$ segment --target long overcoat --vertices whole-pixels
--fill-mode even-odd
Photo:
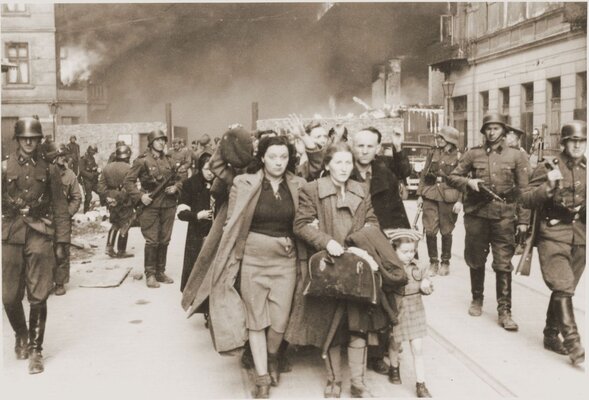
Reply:
[[[371,226],[379,227],[378,221],[373,209],[370,196],[365,189],[365,184],[350,180],[346,183],[345,201],[337,197],[337,190],[329,176],[306,184],[300,191],[299,208],[295,216],[294,233],[317,251],[325,249],[329,241],[333,239],[344,245],[345,238],[338,238],[336,233],[341,231],[338,209],[347,208],[353,223],[348,235]],[[322,348],[338,304],[338,300],[327,298],[315,298],[303,296],[304,285],[308,272],[305,264],[301,264],[301,273],[298,278],[290,320],[284,337],[289,343],[297,345],[311,345]],[[361,332],[376,331],[384,328],[388,322],[377,306],[349,303],[347,307],[348,330]],[[334,343],[343,337],[338,334]],[[312,222],[318,219],[318,226]]]
[[[192,308],[197,309],[207,301],[209,306],[209,324],[215,348],[218,352],[226,352],[243,346],[247,340],[245,308],[237,288],[236,281],[239,276],[241,260],[243,256],[245,244],[257,202],[260,194],[263,177],[263,170],[253,174],[245,174],[235,177],[229,198],[226,221],[216,255],[196,295]],[[293,199],[295,210],[299,208],[299,188],[305,183],[304,179],[287,172],[285,179]],[[305,246],[301,241],[296,242],[298,260],[306,259]]]

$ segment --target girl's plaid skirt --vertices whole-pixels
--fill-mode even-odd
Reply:
[[[425,314],[425,310],[422,299],[422,295],[419,293],[418,293],[407,296],[403,296],[400,304],[398,324],[393,327],[392,336],[397,343],[414,339],[425,337],[427,333],[427,328]]]

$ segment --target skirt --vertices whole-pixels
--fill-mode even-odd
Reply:
[[[425,310],[421,294],[418,293],[402,297],[399,308],[399,315],[398,319],[399,323],[392,328],[392,338],[398,343],[424,337],[427,335],[427,328],[425,314]]]
[[[258,233],[250,232],[246,240],[241,266],[240,293],[246,309],[246,325],[248,329],[258,331],[270,326],[276,333],[284,333],[288,323],[296,282],[296,251],[294,241],[286,237],[273,237]]]

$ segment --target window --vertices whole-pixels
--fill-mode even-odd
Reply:
[[[487,91],[483,91],[485,92],[480,92],[480,121],[482,125],[482,122],[483,117],[489,110],[489,92]]]
[[[19,3],[13,3],[11,4],[3,4],[3,13],[8,13],[6,14],[14,13],[18,13],[20,14],[29,12],[28,11],[28,6],[27,4]]]
[[[499,109],[502,114],[508,117],[508,124],[510,121],[509,113],[510,114],[509,108],[510,104],[509,93],[509,88],[503,88],[499,89]]]
[[[6,75],[7,84],[18,84],[29,83],[29,60],[28,43],[7,43],[6,48],[6,53],[9,62],[16,65],[16,68],[10,68]]]
[[[522,85],[522,92],[521,97],[522,101],[521,108],[522,111],[520,120],[521,128],[524,132],[528,133],[532,132],[533,128],[533,117],[534,95],[534,90],[533,83],[526,83]]]
[[[587,71],[577,74],[576,79],[576,103],[574,113],[574,119],[586,121],[587,119],[587,81],[586,83]]]
[[[452,121],[453,125],[460,133],[460,149],[463,149],[467,147],[467,126],[468,128],[467,119],[467,96],[460,96],[452,98],[451,107],[452,105]]]
[[[80,118],[81,117],[69,116],[62,116],[61,119],[61,124],[64,125],[74,125],[79,124]]]
[[[549,132],[551,134],[560,132],[561,101],[560,96],[561,81],[559,76],[558,78],[549,79],[547,83],[547,104],[548,110],[547,116]]]

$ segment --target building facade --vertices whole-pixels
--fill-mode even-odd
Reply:
[[[15,4],[1,4],[1,33],[2,59],[13,66],[2,74],[2,160],[17,146],[12,137],[15,122],[21,117],[39,116],[45,135],[55,136],[56,127],[60,125],[81,124],[91,122],[91,116],[106,107],[106,93],[101,84],[86,82],[80,82],[67,86],[62,83],[60,72],[61,64],[68,61],[68,54],[65,47],[60,46],[59,25],[64,5],[56,5],[48,3]]]
[[[526,132],[528,138],[535,127],[544,133],[547,146],[556,150],[559,145],[559,130],[562,123],[575,119],[586,119],[586,76],[587,64],[586,3],[542,2],[490,2],[484,3],[450,3],[446,14],[440,17],[440,42],[437,52],[432,52],[430,67],[433,73],[443,73],[445,80],[455,84],[447,105],[450,123],[465,134],[465,144],[470,147],[481,143],[482,137],[479,132],[483,116],[487,112],[500,112],[507,116],[510,123]]]

